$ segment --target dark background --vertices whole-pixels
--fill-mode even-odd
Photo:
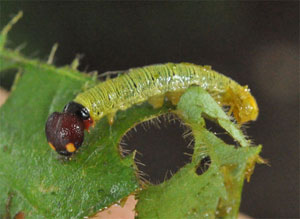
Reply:
[[[58,41],[59,46],[54,63],[59,66],[71,63],[76,54],[84,54],[80,70],[104,72],[110,70],[125,69],[157,63],[174,62],[191,62],[197,64],[211,65],[216,70],[236,80],[241,84],[248,84],[260,107],[260,114],[257,121],[249,125],[248,134],[256,143],[263,144],[262,156],[270,161],[271,167],[264,165],[257,166],[250,183],[245,183],[241,210],[251,216],[263,218],[299,218],[299,68],[299,2],[176,2],[172,3],[152,2],[103,3],[59,2],[37,2],[0,2],[0,15],[1,27],[9,21],[19,10],[23,10],[24,16],[9,34],[9,48],[27,45],[22,51],[27,56],[46,60],[53,44]]]

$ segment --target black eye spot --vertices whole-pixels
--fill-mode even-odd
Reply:
[[[80,117],[84,120],[86,120],[90,118],[90,115],[88,110],[82,105],[78,103],[72,101],[70,102],[64,107],[63,112],[68,113],[75,114]]]
[[[89,111],[85,108],[81,108],[80,112],[82,119],[87,120],[89,117],[90,119],[90,116]]]
[[[70,156],[72,154],[66,150],[66,144],[73,143],[77,150],[80,147],[84,139],[84,124],[82,119],[77,115],[66,112],[62,113],[55,112],[49,116],[46,124],[45,131],[48,143],[51,143],[59,154],[66,156]]]

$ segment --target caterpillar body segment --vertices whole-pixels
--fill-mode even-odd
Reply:
[[[181,96],[187,88],[194,85],[199,86],[210,94],[220,106],[230,106],[229,114],[233,113],[236,120],[239,124],[256,119],[258,115],[258,109],[255,98],[251,94],[247,86],[241,86],[236,82],[229,78],[212,70],[210,66],[200,66],[188,63],[182,63],[178,64],[170,63],[165,64],[161,64],[129,69],[125,74],[122,74],[115,78],[107,80],[77,95],[74,100],[67,104],[61,114],[56,112],[49,116],[45,129],[48,142],[51,148],[65,156],[69,156],[81,146],[84,138],[84,129],[89,130],[89,126],[94,126],[95,122],[106,116],[110,125],[113,125],[115,113],[119,110],[125,110],[133,105],[148,101],[155,108],[159,108],[163,105],[165,97],[170,100],[175,106],[179,101]]]
[[[175,64],[173,63],[162,64],[130,69],[127,74],[124,74],[116,78],[100,83],[96,86],[78,95],[73,101],[79,103],[88,109],[93,120],[97,121],[106,115],[114,113],[119,110],[125,110],[135,104],[141,103],[148,100],[154,107],[159,108],[162,104],[164,94],[173,104],[177,104],[181,95],[186,89],[192,85],[197,85],[208,91],[221,106],[226,105],[230,105],[230,112],[233,112],[234,116],[238,123],[244,123],[250,120],[255,120],[258,114],[258,108],[255,99],[250,93],[249,89],[240,85],[231,79],[212,70],[207,66],[202,66],[186,63]]]

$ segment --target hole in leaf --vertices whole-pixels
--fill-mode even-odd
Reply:
[[[227,144],[232,145],[234,145],[236,147],[240,147],[239,143],[232,138],[232,136],[228,134],[228,132],[216,123],[207,119],[205,119],[206,127],[206,129],[213,133],[219,138]]]
[[[168,179],[186,164],[191,162],[191,158],[193,153],[194,143],[194,139],[190,129],[182,124],[181,120],[175,114],[165,114],[156,118],[139,124],[127,132],[123,137],[120,144],[121,155],[126,156],[136,150],[135,162],[138,169],[140,180],[145,182],[149,182],[153,184],[158,184]]]
[[[207,171],[208,170],[211,163],[211,160],[209,156],[205,156],[207,157],[202,158],[197,168],[196,167],[196,171],[197,175],[201,175]]]

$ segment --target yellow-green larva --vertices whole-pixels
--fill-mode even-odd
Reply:
[[[48,142],[53,149],[62,154],[67,156],[73,153],[81,145],[83,138],[76,139],[76,135],[83,135],[83,128],[87,128],[106,115],[111,125],[115,114],[119,110],[125,110],[133,105],[147,101],[156,108],[162,106],[166,96],[175,106],[178,102],[180,97],[187,88],[193,85],[200,86],[213,96],[214,99],[222,106],[230,106],[229,114],[233,114],[238,123],[244,123],[251,120],[255,120],[258,115],[258,109],[255,98],[251,94],[247,86],[242,86],[228,77],[216,72],[208,66],[200,66],[188,63],[166,63],[130,69],[126,74],[123,74],[116,78],[107,80],[84,92],[77,95],[73,101],[66,105],[62,114],[73,114],[75,117],[63,119],[59,120],[58,118],[68,116],[55,114],[55,116],[50,116],[46,125],[46,133]],[[76,119],[78,128],[70,137],[62,139],[60,131],[53,129],[58,127],[58,119],[62,126],[68,126],[72,119],[72,126]],[[78,117],[83,122],[77,121]]]

